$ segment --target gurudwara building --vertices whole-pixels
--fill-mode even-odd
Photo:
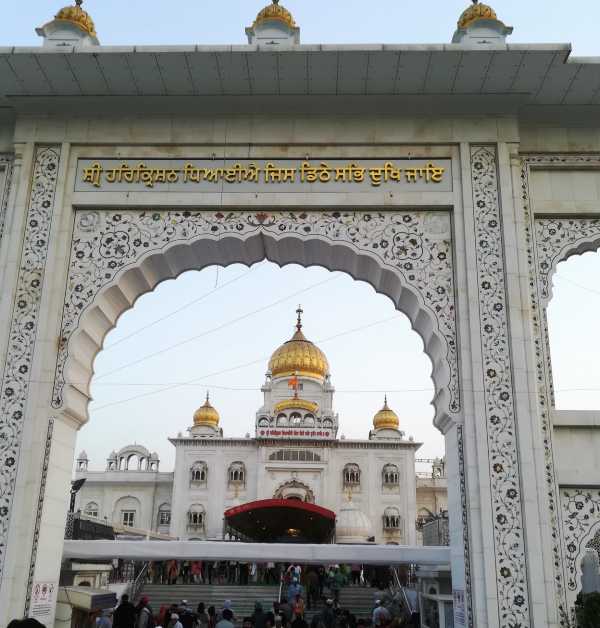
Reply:
[[[88,456],[82,451],[77,460],[77,479],[87,479],[76,502],[83,513],[122,526],[152,530],[178,538],[194,540],[240,538],[264,541],[299,540],[314,542],[415,544],[417,517],[428,518],[447,509],[444,486],[439,487],[432,506],[428,479],[415,477],[415,452],[421,445],[405,438],[396,413],[388,407],[387,399],[372,420],[372,429],[365,440],[351,440],[338,437],[339,419],[333,406],[334,394],[329,363],[324,353],[303,334],[300,308],[294,334],[272,354],[262,389],[265,401],[256,413],[255,436],[242,438],[225,438],[219,414],[208,399],[195,413],[187,436],[169,439],[176,449],[175,471],[169,474],[160,470],[158,456],[136,444],[111,453],[104,472],[88,471]],[[300,509],[298,502],[322,507],[323,513]],[[417,484],[422,481],[422,507],[417,507]],[[320,519],[317,514],[331,513]],[[286,505],[280,500],[293,500]]]
[[[45,16],[50,1],[26,5],[40,36],[40,46],[0,47],[0,624],[30,614],[52,627],[62,558],[107,558],[126,551],[190,557],[201,547],[227,561],[243,548],[249,561],[262,559],[266,548],[294,561],[310,553],[313,543],[229,543],[218,538],[251,539],[265,526],[270,538],[326,541],[318,549],[332,564],[358,556],[363,563],[444,566],[451,577],[444,592],[444,621],[459,628],[565,628],[573,626],[578,596],[598,589],[598,548],[600,544],[600,422],[597,411],[556,409],[547,316],[556,266],[571,257],[600,249],[600,57],[574,57],[570,44],[512,43],[512,29],[491,6],[476,1],[458,7],[445,42],[437,44],[303,44],[297,20],[278,0],[248,10],[247,42],[233,45],[106,46],[82,0]],[[81,508],[124,524],[160,530],[186,540],[145,543],[64,540],[77,432],[87,421],[94,359],[120,316],[161,282],[210,265],[253,264],[264,259],[284,264],[317,265],[366,281],[408,317],[432,363],[434,424],[444,436],[449,546],[415,546],[414,520],[420,520],[413,459],[418,445],[404,439],[396,416],[385,404],[368,438],[356,442],[339,438],[328,361],[300,330],[273,355],[252,438],[224,438],[214,398],[198,410],[187,437],[172,438],[178,464],[172,474],[164,474],[156,457],[141,448],[118,451],[97,478],[89,471]],[[443,502],[433,478],[422,487],[431,511]],[[568,7],[567,26],[590,22],[590,13]],[[125,474],[130,490],[107,494]],[[441,19],[435,11],[421,11],[422,20]],[[398,19],[398,39],[412,25]],[[544,6],[536,16],[538,25],[549,19]],[[136,453],[141,470],[127,470]],[[276,517],[269,503],[286,503]]]

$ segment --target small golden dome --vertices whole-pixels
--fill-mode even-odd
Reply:
[[[318,408],[318,404],[314,402],[305,400],[298,398],[293,398],[279,401],[274,407],[274,411],[277,412],[283,411],[289,409],[302,409],[312,413],[316,412]]]
[[[386,395],[383,408],[374,416],[373,423],[375,429],[391,429],[398,430],[399,426],[399,420],[398,416],[394,411],[390,409],[387,403],[387,397]]]
[[[296,375],[310,377],[323,380],[329,372],[329,366],[326,356],[315,344],[308,340],[301,331],[302,327],[301,318],[302,311],[300,307],[297,311],[298,315],[296,331],[291,339],[279,347],[271,356],[268,367],[272,377],[283,377]]]
[[[475,22],[482,19],[497,20],[497,16],[494,10],[490,6],[477,2],[469,7],[463,12],[458,21],[458,29],[465,29]]]
[[[253,25],[253,29],[258,25],[270,20],[275,20],[283,23],[290,29],[296,28],[296,24],[291,13],[284,7],[279,4],[279,0],[273,0],[271,5],[269,5],[260,11],[255,20]]]
[[[210,404],[208,392],[204,404],[195,412],[193,418],[195,426],[207,426],[217,428],[219,423],[220,417],[218,411]]]
[[[55,19],[69,22],[76,25],[91,36],[96,37],[97,35],[94,23],[89,14],[81,8],[82,0],[76,0],[76,5],[63,8],[56,14]]]

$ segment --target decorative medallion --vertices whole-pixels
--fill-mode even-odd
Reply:
[[[31,369],[34,353],[52,217],[60,156],[60,149],[56,147],[38,147],[34,157],[32,186],[29,201],[23,248],[20,262],[9,336],[7,355],[0,392],[0,579],[2,578],[9,530],[10,513],[12,505],[23,427],[26,417]]]
[[[497,582],[499,625],[508,628],[530,626],[527,566],[525,554],[522,500],[513,396],[512,365],[509,338],[502,229],[495,146],[471,146],[471,159],[477,270],[479,289],[479,301],[483,379],[490,472]]]
[[[401,276],[403,284],[411,287],[422,300],[423,307],[430,313],[445,343],[443,358],[448,367],[449,413],[457,413],[460,408],[455,317],[455,305],[450,218],[449,212],[415,211],[381,212],[349,211],[261,212],[236,211],[161,211],[79,211],[75,223],[52,406],[59,408],[63,405],[64,372],[70,337],[79,325],[80,318],[102,289],[114,282],[118,274],[139,265],[142,259],[153,253],[163,252],[174,245],[191,244],[202,240],[222,242],[227,236],[244,241],[261,233],[275,240],[292,237],[304,240],[323,240],[334,246],[344,245],[377,261],[382,268],[389,268]]]

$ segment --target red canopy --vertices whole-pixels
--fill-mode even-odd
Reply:
[[[227,523],[232,530],[251,540],[261,542],[300,542],[323,543],[332,541],[336,517],[335,512],[314,504],[293,499],[266,499],[248,503],[228,509],[224,514]]]

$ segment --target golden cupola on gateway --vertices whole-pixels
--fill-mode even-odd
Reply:
[[[323,351],[304,335],[302,319],[303,310],[300,306],[297,311],[296,329],[291,339],[285,342],[273,352],[268,364],[265,383],[262,388],[264,395],[264,403],[257,413],[256,424],[257,437],[271,438],[276,437],[299,437],[321,439],[336,439],[338,425],[338,418],[332,407],[334,389],[331,383],[329,363]]]
[[[74,5],[65,7],[58,11],[53,20],[36,29],[36,33],[44,39],[43,46],[60,47],[71,46],[75,47],[98,46],[99,42],[93,20],[89,14],[82,8],[83,0],[76,0]]]
[[[478,0],[473,0],[472,5],[467,8],[460,16],[457,24],[457,28],[452,39],[452,43],[472,44],[485,45],[485,44],[492,45],[504,44],[508,35],[513,32],[513,28],[506,25],[499,19],[494,9],[489,5],[478,2]]]
[[[280,4],[278,0],[272,0],[272,3],[261,10],[256,17],[252,25],[246,29],[246,33],[249,43],[258,45],[259,47],[272,48],[276,48],[287,47],[300,44],[300,29],[296,24],[290,11]]]

